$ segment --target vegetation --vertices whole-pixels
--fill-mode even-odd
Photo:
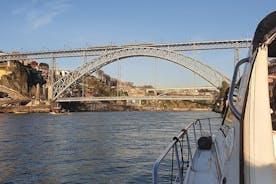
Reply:
[[[225,81],[223,81],[220,89],[218,90],[220,90],[218,98],[219,97],[220,98],[224,98],[226,94],[227,91],[228,93],[229,84]]]
[[[213,111],[218,112],[222,112],[224,104],[223,102],[226,100],[229,90],[229,84],[225,81],[223,81],[220,90],[219,88],[219,93],[217,97],[213,106]]]

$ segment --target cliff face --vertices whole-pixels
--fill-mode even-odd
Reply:
[[[21,65],[20,63],[16,63],[13,68],[11,68],[12,73],[11,73],[7,75],[3,75],[0,80],[0,84],[15,90],[25,95],[29,94],[28,93],[28,85],[27,83],[28,75],[27,71],[25,67],[21,67]]]
[[[42,73],[30,67],[27,68],[27,72],[28,76],[27,79],[28,93],[32,87],[37,85],[38,83],[41,86],[47,82],[43,79],[42,74]]]
[[[42,77],[41,72],[38,71],[34,69],[29,66],[24,66],[20,63],[18,62],[17,61],[11,69],[10,67],[11,73],[7,75],[3,75],[0,80],[0,84],[15,90],[26,96],[31,96],[33,92],[30,92],[32,87],[36,85],[38,83],[41,85],[45,84],[46,82]]]
[[[93,76],[86,76],[81,80],[83,81],[79,83],[72,87],[68,93],[63,95],[68,96],[73,96],[73,97],[85,95],[83,96],[115,96],[116,94],[116,89],[113,87],[106,84],[99,79],[98,79]]]

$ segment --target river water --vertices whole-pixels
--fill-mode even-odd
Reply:
[[[152,183],[152,167],[154,162],[171,141],[186,124],[197,118],[213,117],[219,115],[211,112],[202,112],[188,111],[186,112],[98,112],[72,113],[68,115],[34,114],[24,114],[20,115],[8,114],[0,114],[0,183],[18,184],[33,183],[49,183],[53,184],[68,183],[100,183]]]

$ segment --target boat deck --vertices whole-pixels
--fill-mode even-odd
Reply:
[[[205,183],[219,184],[219,181],[216,166],[216,161],[213,148],[210,150],[200,150],[196,151],[196,152],[193,159],[193,163],[192,167],[190,171],[190,175],[188,179],[187,183],[192,184],[207,184]]]

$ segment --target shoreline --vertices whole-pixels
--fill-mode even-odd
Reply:
[[[195,111],[212,111],[212,109],[210,108],[173,108],[169,109],[153,108],[138,108],[140,109],[132,108],[123,108],[125,109],[120,108],[116,109],[112,108],[113,109],[101,109],[87,110],[89,109],[84,110],[70,111],[71,112],[137,112],[141,111],[148,112],[169,112],[167,111],[176,112]],[[0,109],[0,113],[5,114],[13,114],[11,113],[17,114],[36,113],[51,113],[50,106],[45,107],[45,106],[30,106],[28,107],[19,107],[21,108],[15,107],[10,107],[2,109]]]
[[[147,102],[147,104],[137,105],[130,105],[122,103],[116,103],[118,104],[110,103],[97,103],[93,104],[79,103],[64,104],[48,103],[36,104],[23,106],[13,105],[3,107],[0,107],[0,113],[13,113],[17,114],[32,113],[50,113],[55,107],[59,106],[60,110],[64,110],[66,112],[110,112],[123,111],[130,112],[134,111],[163,112],[170,111],[174,112],[195,111],[212,111],[213,109],[211,103],[207,104],[203,104],[188,102],[182,102],[177,103],[169,101],[165,103],[155,103]]]

